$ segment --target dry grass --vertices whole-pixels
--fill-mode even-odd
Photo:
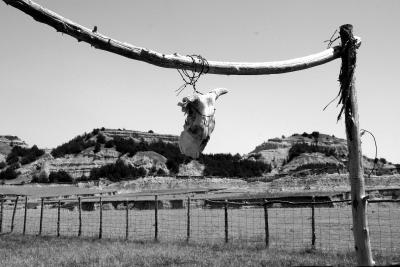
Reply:
[[[0,239],[0,265],[9,267],[18,266],[269,266],[330,265],[345,266],[354,265],[354,258],[352,253],[335,253],[304,251],[294,251],[290,253],[278,250],[266,250],[252,246],[243,247],[231,245],[189,245],[181,243],[156,243],[150,242],[142,243],[81,239],[73,238],[39,237],[12,235],[2,235]]]
[[[267,250],[257,246],[227,245],[214,245],[200,244],[192,245],[178,242],[170,243],[159,243],[149,242],[141,243],[117,241],[70,238],[41,237],[14,235],[1,235],[0,240],[0,266],[14,267],[29,266],[208,266],[324,266],[328,265],[339,266],[355,266],[354,256],[353,252],[326,252],[306,250],[286,251],[274,249]],[[400,256],[385,257],[376,253],[374,258],[378,265],[389,265],[400,261]]]

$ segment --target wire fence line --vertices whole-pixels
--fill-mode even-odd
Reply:
[[[285,249],[295,249],[312,248],[326,250],[353,250],[352,219],[350,200],[329,201],[295,202],[276,200],[269,200],[242,202],[171,196],[155,196],[146,200],[128,199],[115,201],[110,198],[85,198],[48,200],[43,198],[39,200],[30,200],[27,196],[13,197],[5,196],[1,197],[0,224],[0,232],[50,236],[78,236],[100,238],[123,239],[140,241],[153,240],[164,242],[179,241],[216,243],[223,242],[235,242],[259,244],[266,247],[273,247]],[[368,219],[372,250],[392,254],[400,252],[400,200],[368,200]]]

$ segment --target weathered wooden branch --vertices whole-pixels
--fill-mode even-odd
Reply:
[[[357,44],[357,39],[353,36],[352,25],[347,24],[340,27],[340,35],[342,44],[345,44],[342,56],[342,65],[339,80],[341,84],[341,103],[343,103],[343,107],[341,111],[345,116],[346,135],[349,154],[349,178],[351,186],[352,211],[353,223],[353,232],[355,244],[355,249],[357,257],[357,262],[359,266],[370,266],[374,265],[372,257],[367,219],[367,198],[365,194],[364,175],[362,160],[362,154],[360,138],[359,119],[355,83],[356,54]]]
[[[123,56],[132,59],[146,62],[160,67],[191,70],[201,69],[203,63],[199,59],[194,58],[195,63],[189,56],[184,56],[177,54],[164,54],[144,48],[139,47],[113,39],[99,33],[95,30],[88,29],[45,8],[29,0],[2,0],[6,3],[18,9],[31,16],[36,20],[46,24],[54,28],[58,31],[64,33],[84,42],[91,44],[93,47]],[[340,45],[315,54],[304,57],[282,61],[250,63],[240,62],[230,62],[208,61],[207,73],[213,74],[236,75],[259,75],[284,73],[306,69],[326,63],[340,57],[341,49]]]

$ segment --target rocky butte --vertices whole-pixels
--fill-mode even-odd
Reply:
[[[285,175],[298,175],[302,176],[317,173],[342,173],[347,172],[347,160],[348,153],[346,140],[332,135],[323,134],[318,132],[296,134],[286,137],[285,136],[269,139],[265,142],[259,145],[245,157],[264,162],[270,164],[273,168],[271,173],[282,176]],[[390,174],[399,173],[395,165],[387,162],[383,157],[374,163],[374,159],[363,156],[363,162],[366,174],[370,171],[374,170],[376,174]]]
[[[265,178],[269,180],[284,177],[300,177],[323,174],[342,174],[347,172],[347,147],[346,140],[318,132],[298,134],[294,134],[287,137],[273,138],[255,147],[253,151],[244,156],[226,154],[204,155],[198,160],[192,160],[181,155],[178,146],[178,135],[160,134],[151,131],[145,132],[128,130],[100,128],[78,136],[67,142],[51,150],[46,150],[41,153],[37,149],[29,148],[25,142],[14,136],[0,136],[0,174],[11,168],[16,176],[11,179],[5,178],[5,183],[28,183],[33,180],[37,182],[52,182],[49,178],[52,174],[67,175],[71,181],[86,181],[93,178],[93,170],[97,170],[95,179],[101,177],[117,181],[123,179],[132,179],[145,176],[158,176],[162,177],[171,176],[200,177],[205,176],[232,177],[247,179],[251,177]],[[375,160],[364,157],[365,173],[373,171],[375,175],[386,175],[398,173],[398,166],[390,163],[383,159]],[[63,178],[56,178],[55,182],[62,182]]]

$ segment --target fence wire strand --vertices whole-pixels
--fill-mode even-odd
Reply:
[[[203,243],[245,243],[265,245],[286,250],[312,248],[313,238],[313,225],[315,225],[315,248],[323,250],[352,250],[354,245],[352,233],[352,215],[349,200],[310,202],[293,202],[276,200],[242,202],[218,200],[174,198],[165,197],[157,202],[158,210],[155,214],[155,200],[138,200],[114,201],[107,199],[102,202],[102,213],[100,213],[99,199],[81,199],[81,220],[79,220],[79,207],[77,199],[45,200],[41,212],[41,201],[36,199],[28,199],[25,219],[25,198],[20,198],[15,207],[15,199],[4,197],[1,231],[5,233],[23,234],[25,221],[25,235],[58,236],[68,236],[116,239],[127,239],[137,241],[153,241],[157,233],[158,241],[163,242],[185,241]],[[371,246],[373,250],[390,254],[400,254],[400,199],[373,199],[368,202],[368,220],[370,232]],[[267,210],[269,221],[265,221],[264,206]],[[58,218],[58,201],[60,201],[60,214]],[[154,227],[157,215],[158,228]],[[227,208],[227,216],[225,221],[225,204]],[[312,211],[312,205],[314,205],[314,217]],[[40,222],[43,223],[40,231]],[[14,220],[12,220],[15,209]]]

